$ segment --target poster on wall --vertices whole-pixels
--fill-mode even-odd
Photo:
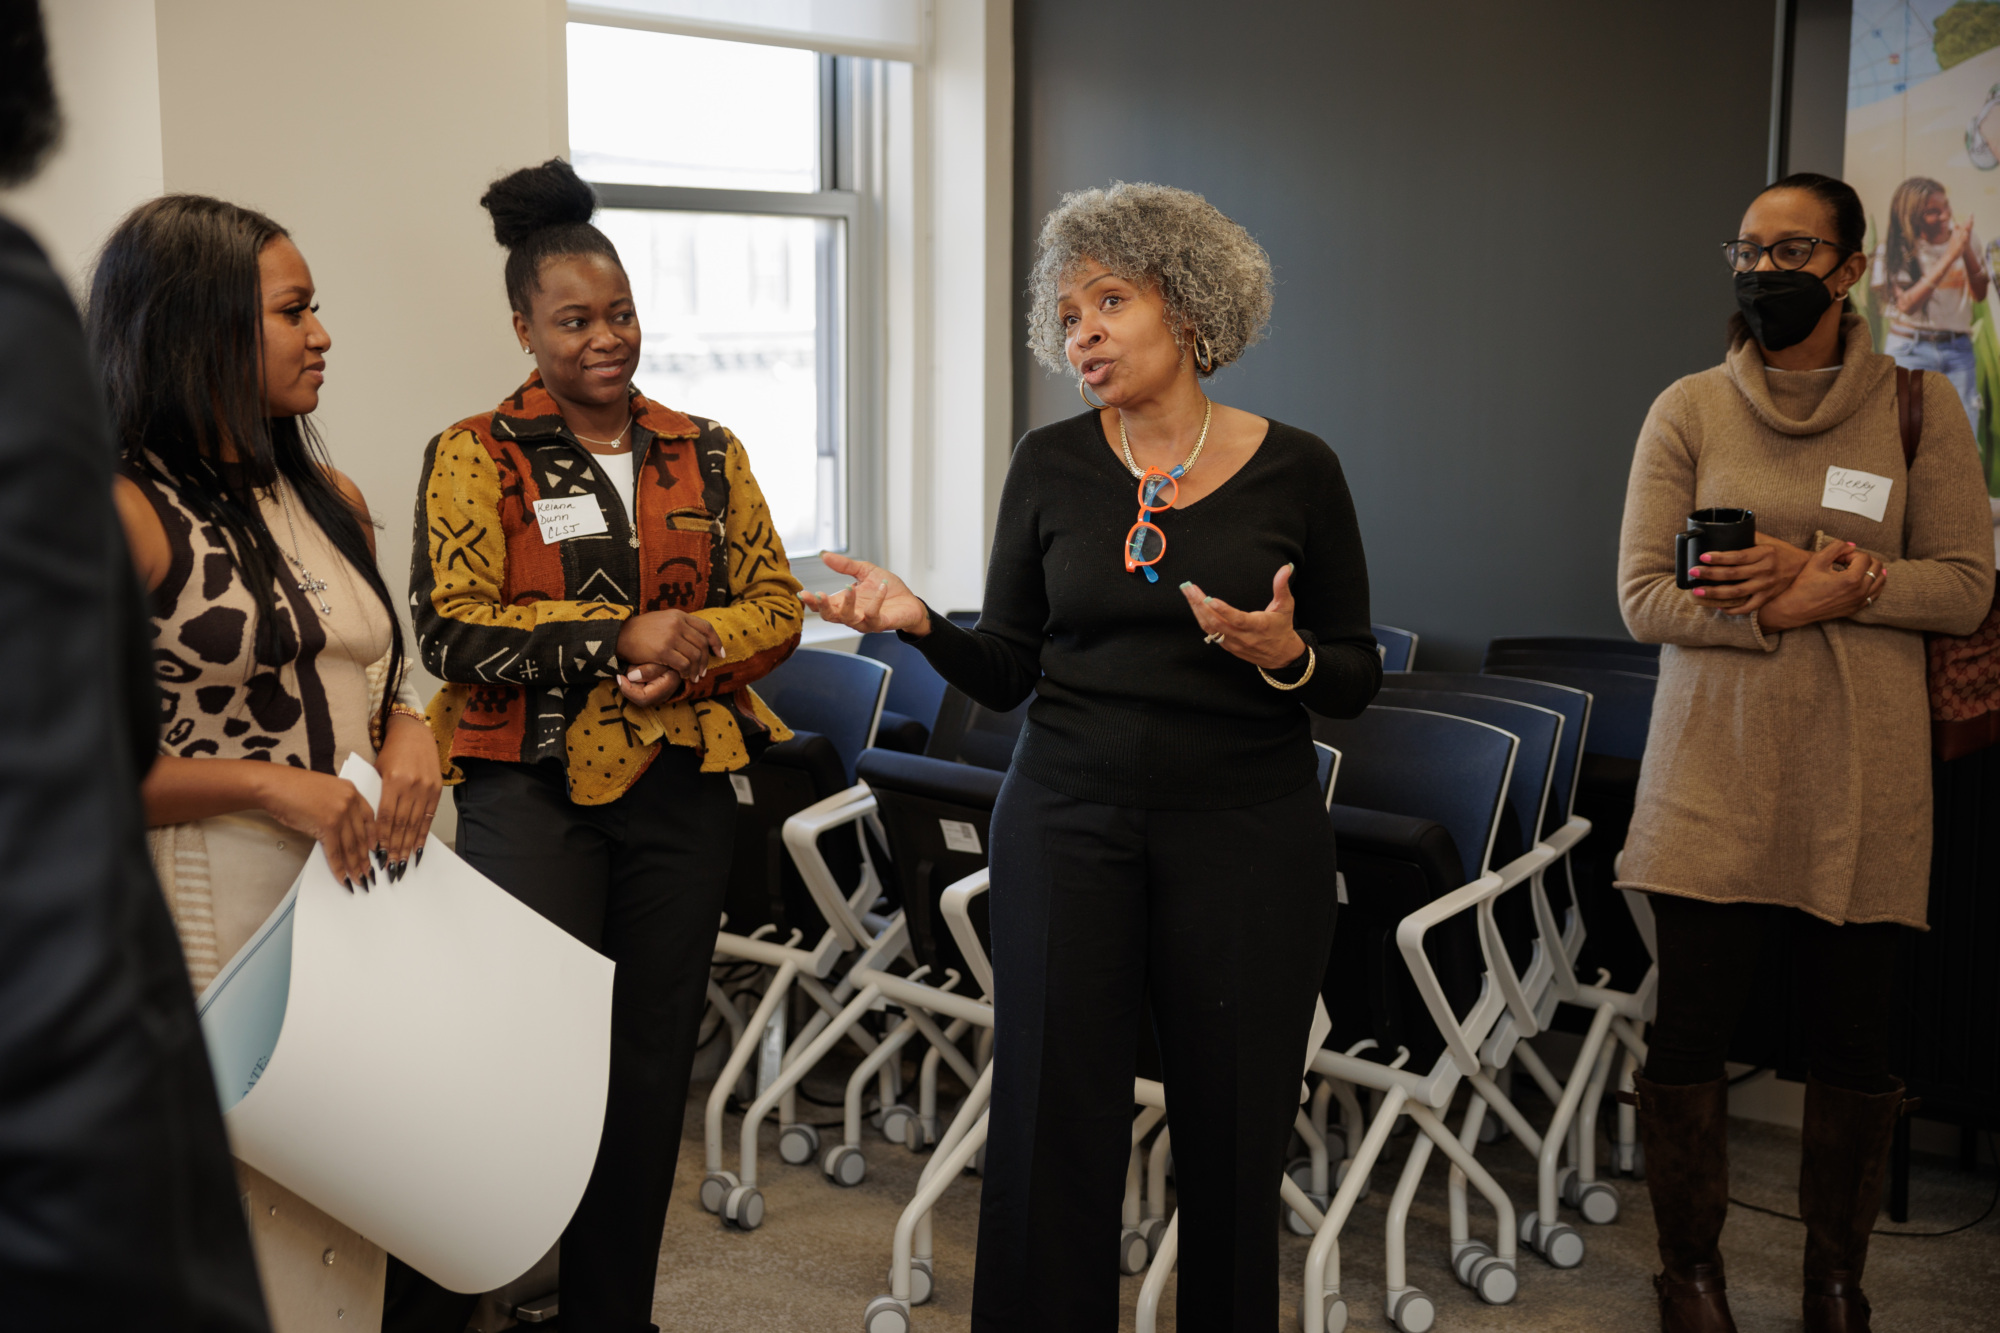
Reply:
[[[2000,498],[2000,332],[1994,327],[2000,299],[1993,276],[2000,261],[2000,3],[1995,0],[1855,0],[1843,177],[1858,191],[1868,216],[1869,278],[1852,293],[1869,322],[1876,346],[1907,366],[1941,373],[1951,382],[1967,411],[1986,471],[1989,495]]]

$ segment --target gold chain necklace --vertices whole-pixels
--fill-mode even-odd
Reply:
[[[1182,478],[1191,470],[1203,448],[1210,424],[1213,402],[1205,398],[1204,417],[1200,433],[1191,452],[1183,463],[1172,475]],[[1125,464],[1135,477],[1144,477],[1144,472],[1136,463],[1131,453],[1124,415],[1120,411],[1119,418],[1121,447]]]

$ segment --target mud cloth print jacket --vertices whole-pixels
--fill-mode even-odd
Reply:
[[[449,783],[463,779],[453,760],[470,757],[517,762],[564,761],[574,802],[589,805],[615,801],[643,774],[661,742],[697,749],[706,773],[740,769],[762,745],[791,734],[749,687],[797,648],[803,616],[798,588],[742,444],[720,423],[694,420],[632,391],[636,522],[592,454],[578,444],[537,373],[492,412],[466,419],[434,438],[427,448],[413,545],[412,606],[423,663],[446,683],[427,710]],[[616,644],[621,623],[637,613],[670,608],[687,611],[713,623],[726,649],[703,678],[653,706],[634,705],[618,691]],[[594,498],[607,526],[603,533],[544,542],[533,503],[562,496]]]

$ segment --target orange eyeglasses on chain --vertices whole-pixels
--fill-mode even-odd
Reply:
[[[1148,516],[1172,508],[1178,497],[1178,480],[1184,468],[1177,466],[1171,472],[1149,467],[1141,477],[1137,495],[1140,507],[1138,518],[1125,537],[1124,560],[1126,573],[1141,572],[1150,583],[1157,583],[1158,576],[1152,567],[1163,557],[1166,545],[1164,532]]]

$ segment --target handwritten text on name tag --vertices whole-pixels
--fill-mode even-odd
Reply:
[[[1854,513],[1878,522],[1883,521],[1889,496],[1894,483],[1892,479],[1860,470],[1830,466],[1827,471],[1822,503],[1823,507]]]

